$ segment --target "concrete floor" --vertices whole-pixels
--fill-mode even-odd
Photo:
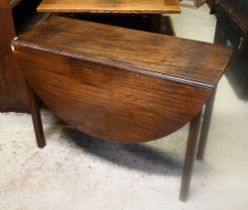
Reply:
[[[88,210],[181,210],[185,209],[210,210],[248,210],[248,169],[247,165],[248,159],[248,134],[247,130],[248,118],[248,107],[246,103],[237,99],[226,79],[224,77],[219,84],[206,154],[204,162],[196,161],[191,184],[190,197],[187,203],[178,202],[178,197],[187,133],[187,126],[172,135],[154,142],[139,145],[129,146],[108,143],[96,140],[75,131],[64,125],[49,112],[43,112],[43,117],[47,146],[42,150],[37,148],[30,116],[26,114],[6,113],[0,114],[0,210],[65,210],[70,209],[77,210],[81,209]],[[182,14],[173,16],[173,20],[177,36],[211,42],[213,39],[215,20],[214,16],[209,16],[207,7],[205,6],[197,10],[183,9]]]

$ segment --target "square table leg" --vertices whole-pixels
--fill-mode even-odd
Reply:
[[[208,100],[205,106],[205,110],[204,111],[202,124],[201,131],[200,135],[198,148],[197,153],[197,159],[199,160],[203,160],[204,153],[206,146],[208,134],[210,126],[212,114],[214,103],[216,92],[217,87],[215,87],[212,93],[212,94]]]
[[[151,24],[150,29],[151,27],[151,32],[158,33],[158,34],[161,33],[161,25],[162,15],[160,14],[153,14],[149,16],[150,18]]]
[[[191,177],[193,169],[194,159],[195,161],[195,156],[197,145],[198,135],[201,122],[202,111],[200,111],[192,120],[190,123],[190,125],[188,137],[187,146],[185,155],[183,172],[181,184],[180,194],[179,199],[182,201],[186,201],[188,197],[189,188],[190,184]]]
[[[39,100],[38,96],[37,96],[33,90],[29,85],[30,84],[26,83],[27,84],[27,88],[29,99],[30,106],[32,117],[33,124],[35,132],[37,143],[37,144],[39,148],[43,148],[46,144],[44,135],[42,123],[40,111]]]

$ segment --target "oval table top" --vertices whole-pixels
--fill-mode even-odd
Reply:
[[[19,62],[24,73],[25,78],[29,85],[50,110],[71,126],[89,135],[109,141],[125,143],[138,143],[157,139],[170,134],[177,130],[193,119],[202,108],[224,72],[231,56],[232,51],[221,46],[139,31],[67,18],[53,17],[44,23],[23,34],[17,39],[12,42],[14,53]]]

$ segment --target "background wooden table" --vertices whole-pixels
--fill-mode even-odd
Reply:
[[[131,13],[144,14],[161,14],[180,13],[180,9],[179,5],[178,0],[152,0],[154,1],[146,0],[45,0],[39,5],[38,10],[40,12],[63,12],[96,13],[125,13],[129,14]]]

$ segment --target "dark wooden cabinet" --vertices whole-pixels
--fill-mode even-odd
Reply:
[[[13,17],[12,9],[16,6],[18,2],[16,1],[12,4],[7,0],[2,0],[0,4],[0,64],[0,111],[17,111],[24,112],[28,110],[28,103],[26,89],[24,79],[21,70],[17,64],[16,60],[12,55],[10,44],[10,40],[14,38],[16,34],[16,32]]]
[[[47,14],[39,14],[36,12],[36,8],[40,1],[36,0],[31,1],[29,0],[1,0],[0,3],[0,111],[3,112],[7,111],[24,112],[28,112],[29,108],[25,81],[22,72],[19,67],[15,58],[13,57],[10,42],[17,34],[22,32],[43,20]]]
[[[214,42],[219,44],[230,45],[235,49],[235,53],[229,67],[226,72],[226,76],[233,89],[238,97],[244,100],[248,101],[248,70],[247,72],[248,64],[248,0],[220,0],[215,7],[217,22]]]

